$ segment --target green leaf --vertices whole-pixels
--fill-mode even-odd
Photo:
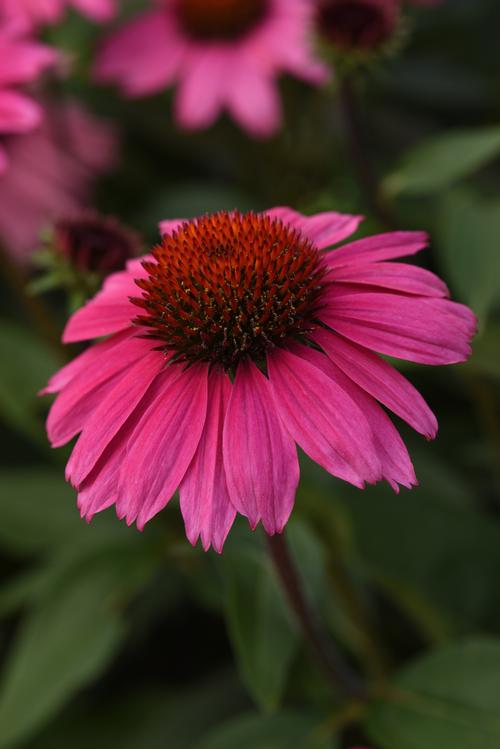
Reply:
[[[7,423],[45,448],[47,443],[39,416],[42,401],[37,398],[37,393],[46,383],[49,377],[60,365],[53,353],[26,328],[4,320],[0,324],[0,413]]]
[[[464,367],[469,371],[497,379],[500,379],[500,325],[496,323],[494,324],[489,324],[486,329],[474,340],[473,347],[473,355]]]
[[[469,191],[461,190],[445,196],[440,202],[438,214],[438,240],[437,249],[438,257],[446,278],[463,301],[470,305],[479,317],[484,321],[494,304],[500,300],[500,202],[498,198],[488,201]]]
[[[265,710],[272,711],[279,706],[288,673],[297,645],[297,635],[273,569],[266,556],[256,546],[236,552],[226,551],[223,558],[223,571],[225,586],[225,608],[227,624],[243,681],[258,704]]]
[[[497,749],[500,745],[500,641],[491,639],[478,639],[450,645],[422,658],[408,668],[397,678],[389,695],[374,706],[367,719],[366,728],[371,738],[382,749],[470,749],[477,747],[483,749]]]
[[[431,490],[428,494],[424,483],[421,488],[398,496],[383,487],[375,487],[363,493],[351,492],[347,487],[343,493],[347,513],[352,525],[352,540],[362,560],[367,574],[388,590],[411,615],[417,618],[427,635],[433,639],[439,639],[454,631],[458,632],[496,617],[500,609],[496,592],[496,581],[500,574],[500,526],[491,519],[464,507],[455,507],[436,498]]]
[[[74,575],[67,585],[41,601],[39,606],[26,621],[11,651],[0,688],[0,749],[12,748],[24,740],[51,717],[76,691],[97,676],[107,664],[122,640],[123,628],[115,606],[116,579],[97,566],[88,572],[84,569],[79,576]]]
[[[420,143],[406,154],[397,170],[386,178],[383,185],[384,191],[392,196],[402,193],[419,195],[432,194],[450,186],[469,175],[500,155],[500,127],[488,127],[452,131],[440,134]]]
[[[241,716],[220,727],[210,734],[207,738],[197,745],[195,749],[263,749],[333,749],[337,745],[333,738],[318,725],[318,720],[310,716],[294,712],[285,712],[271,716],[259,716],[252,714]]]
[[[14,552],[29,553],[53,549],[55,545],[59,545],[86,534],[88,528],[79,515],[76,505],[75,491],[64,481],[63,473],[41,469],[32,468],[27,471],[4,471],[0,477],[0,514],[2,518],[0,525],[0,543]]]
[[[71,736],[71,749],[113,749],[117,747],[121,749],[191,749],[212,729],[246,707],[248,702],[234,673],[210,671],[200,684],[198,680],[185,688],[177,685],[171,689],[145,682],[137,689],[137,684],[126,681],[119,690],[108,690],[90,695],[90,699],[75,701],[63,714],[30,743],[30,749],[68,749],[68,736]]]

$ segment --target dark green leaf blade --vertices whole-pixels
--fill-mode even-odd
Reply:
[[[500,744],[500,642],[492,639],[478,639],[450,645],[422,658],[404,671],[395,681],[393,694],[375,705],[368,716],[366,727],[370,736],[383,749],[471,749],[476,746],[485,749],[497,749]]]

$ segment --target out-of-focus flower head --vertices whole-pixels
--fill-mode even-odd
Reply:
[[[367,51],[377,50],[391,39],[397,27],[400,13],[400,0],[320,0],[318,7],[318,28],[322,37],[342,50]]]
[[[3,26],[15,31],[26,31],[41,26],[54,24],[61,21],[67,8],[71,6],[93,20],[103,22],[110,20],[116,12],[115,0],[0,0],[0,22]]]
[[[330,50],[330,55],[341,72],[343,68],[347,69],[371,64],[378,59],[395,54],[400,49],[408,31],[403,12],[404,0],[316,0],[316,27],[319,36]],[[443,0],[407,0],[411,4],[430,7],[438,4]]]
[[[173,220],[162,223],[163,239],[150,256],[128,262],[126,271],[109,276],[99,294],[71,317],[63,334],[66,343],[106,336],[52,377],[46,392],[59,393],[47,420],[48,435],[54,447],[78,437],[65,473],[78,491],[80,512],[86,519],[114,504],[119,517],[141,527],[166,506],[178,488],[188,539],[220,551],[237,512],[247,517],[253,529],[261,521],[267,534],[281,533],[292,511],[299,475],[296,445],[332,474],[360,488],[384,479],[395,489],[414,486],[417,480],[406,447],[381,403],[429,439],[435,436],[438,424],[431,410],[411,383],[378,354],[434,365],[461,362],[468,357],[476,320],[469,308],[449,300],[446,285],[430,271],[393,260],[423,250],[428,238],[423,232],[395,232],[362,239],[325,251],[353,234],[361,217],[329,212],[306,217],[289,208],[276,208],[263,213],[222,212],[189,221]]]
[[[7,168],[8,157],[5,148],[5,136],[16,133],[25,133],[39,125],[42,115],[42,111],[39,105],[19,87],[25,84],[32,83],[40,74],[46,68],[54,63],[56,59],[56,52],[48,47],[32,40],[17,37],[0,28],[0,176]]]
[[[110,274],[125,269],[127,261],[139,255],[143,244],[138,235],[113,217],[103,216],[88,210],[59,220],[47,231],[42,248],[33,255],[33,262],[41,271],[30,284],[31,293],[39,293],[56,289],[64,290],[71,313],[97,292],[103,280]]]
[[[65,258],[78,270],[84,272],[94,273],[104,277],[125,268],[126,261],[138,255],[141,247],[140,239],[133,231],[123,225],[113,217],[101,216],[93,212],[86,212],[79,215],[59,220],[53,227],[52,243],[55,251]]]
[[[39,126],[29,133],[9,136],[2,139],[8,165],[0,176],[0,242],[5,250],[20,262],[27,261],[38,244],[40,231],[55,220],[74,213],[86,205],[94,179],[113,165],[116,155],[116,138],[110,126],[92,116],[75,102],[61,106],[45,107],[45,114]]]
[[[187,129],[205,128],[211,125],[223,111],[227,111],[244,128],[255,137],[272,135],[279,127],[282,119],[277,77],[285,71],[314,84],[324,83],[328,75],[327,68],[315,59],[312,53],[309,36],[315,8],[309,0],[156,0],[152,9],[136,18],[111,35],[101,50],[95,69],[96,78],[102,83],[117,83],[126,95],[133,97],[156,93],[177,82],[175,117],[180,126]]]

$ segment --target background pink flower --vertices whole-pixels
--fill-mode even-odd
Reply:
[[[28,30],[34,27],[52,24],[61,21],[67,8],[72,7],[79,11],[93,20],[103,22],[111,19],[116,11],[115,0],[2,0],[2,9],[0,13],[2,23],[11,29],[18,30]]]
[[[77,104],[68,104],[62,107],[48,108],[42,123],[30,133],[10,136],[4,139],[4,146],[7,166],[0,176],[0,242],[6,251],[20,261],[26,261],[37,244],[41,229],[54,220],[72,213],[82,207],[86,203],[92,183],[96,176],[110,167],[114,161],[116,149],[115,137],[109,126],[90,115]]]
[[[19,85],[29,83],[36,79],[42,71],[54,62],[56,58],[56,53],[48,47],[39,43],[22,38],[15,37],[0,29],[0,137],[13,133],[24,133],[34,128],[39,122],[41,118],[41,108],[33,99],[19,90]],[[7,166],[7,157],[3,142],[0,140],[0,175],[4,172]]]
[[[361,239],[324,253],[356,230],[361,218],[329,212],[306,217],[288,208],[276,208],[264,214],[219,213],[189,222],[171,221],[162,223],[163,240],[150,257],[129,262],[127,270],[109,277],[100,293],[69,320],[63,337],[67,343],[109,335],[51,378],[46,392],[59,392],[46,425],[52,446],[60,446],[80,434],[67,466],[66,476],[78,490],[81,515],[90,520],[94,514],[115,503],[118,516],[141,527],[165,506],[178,488],[188,539],[220,551],[237,511],[246,517],[253,528],[261,521],[268,534],[281,533],[290,515],[299,478],[296,444],[330,473],[358,487],[385,479],[397,492],[400,484],[410,489],[417,482],[406,447],[381,403],[430,440],[437,432],[436,418],[415,388],[378,353],[427,364],[450,364],[466,360],[477,321],[468,307],[449,301],[446,285],[431,272],[393,260],[423,250],[428,240],[422,232],[397,232]]]
[[[280,73],[287,72],[315,84],[323,83],[327,75],[326,68],[312,57],[308,35],[314,8],[307,0],[180,0],[176,3],[165,0],[157,0],[155,8],[136,18],[111,35],[103,47],[95,68],[96,79],[104,83],[117,83],[126,95],[133,97],[154,94],[177,82],[175,112],[177,121],[184,128],[204,128],[210,126],[225,110],[253,136],[268,136],[280,128],[281,111],[277,80]]]

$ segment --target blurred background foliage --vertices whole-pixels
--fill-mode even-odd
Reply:
[[[289,540],[307,589],[332,634],[375,687],[370,706],[341,702],[308,654],[266,556],[262,535],[240,523],[231,534],[223,557],[190,548],[174,505],[154,519],[142,534],[119,523],[110,509],[88,526],[79,519],[73,491],[64,483],[65,451],[51,452],[42,425],[48,402],[35,396],[65,356],[46,329],[38,307],[21,302],[5,274],[0,299],[0,463],[0,749],[55,749],[83,747],[133,749],[339,749],[364,742],[378,749],[496,749],[500,746],[500,218],[500,71],[498,47],[500,8],[497,0],[451,0],[440,7],[412,14],[407,42],[400,55],[375,67],[358,85],[364,129],[380,192],[396,226],[432,232],[431,250],[418,261],[442,274],[458,299],[473,306],[481,323],[471,362],[452,369],[404,366],[438,415],[441,430],[436,443],[426,443],[402,427],[422,486],[398,496],[382,485],[360,492],[330,477],[305,459]],[[72,77],[59,83],[59,96],[78,96],[93,110],[118,124],[122,140],[120,165],[100,185],[95,205],[141,232],[147,244],[156,241],[158,220],[226,208],[257,209],[286,203],[306,212],[327,209],[367,213],[366,233],[385,229],[366,203],[351,162],[337,86],[319,92],[287,79],[281,86],[286,104],[286,127],[269,142],[251,141],[228,120],[201,134],[185,135],[171,124],[168,95],[130,102],[89,84],[88,67],[100,32],[75,15],[46,34],[50,42],[71,52],[77,63]],[[64,300],[57,292],[44,298],[60,332],[65,320]]]

